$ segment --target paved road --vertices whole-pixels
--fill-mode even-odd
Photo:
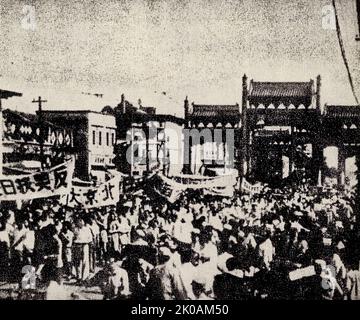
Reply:
[[[76,299],[85,300],[102,300],[103,296],[100,291],[100,288],[96,287],[87,287],[78,285],[73,283],[65,282],[64,284],[64,288],[68,294],[70,299],[71,294],[75,294]],[[18,284],[10,283],[12,284],[2,282],[0,285],[0,299],[18,299],[19,295]],[[43,290],[35,290],[31,295],[32,299],[42,299],[42,294]]]

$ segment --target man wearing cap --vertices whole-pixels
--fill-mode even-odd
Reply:
[[[192,289],[194,297],[193,301],[194,300],[203,300],[201,301],[208,300],[214,300],[211,296],[210,298],[209,292],[206,290],[207,280],[203,275],[196,275],[193,281],[192,282]]]
[[[160,264],[150,271],[150,278],[147,285],[146,290],[146,297],[152,300],[183,300],[187,299],[186,291],[184,285],[179,269],[175,266],[170,259],[172,254],[169,248],[165,247],[161,247],[159,250],[159,254],[158,259]]]
[[[114,261],[109,265],[108,270],[108,277],[107,282],[104,288],[104,299],[106,300],[119,299],[123,299],[128,298],[130,294],[129,285],[129,279],[127,271],[123,268],[121,261]]]

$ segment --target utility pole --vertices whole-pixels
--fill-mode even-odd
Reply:
[[[147,177],[150,173],[150,167],[149,150],[150,152],[149,144],[150,124],[147,122],[149,120],[146,120],[146,122],[143,123],[143,130],[145,131],[146,145],[146,175]]]
[[[44,140],[43,123],[42,104],[47,102],[47,100],[42,100],[40,95],[37,100],[33,99],[32,103],[37,103],[38,105],[38,120],[40,131],[40,153],[41,165],[43,169],[45,168],[44,149]]]

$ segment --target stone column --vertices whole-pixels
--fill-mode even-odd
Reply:
[[[191,166],[192,160],[192,139],[190,133],[191,128],[187,126],[185,126],[184,131],[184,152],[183,150],[184,156],[184,163],[183,170],[184,174],[192,174]]]
[[[317,185],[320,183],[323,184],[324,175],[323,174],[323,164],[324,160],[323,153],[323,147],[321,143],[319,142],[314,142],[312,145],[312,156],[313,176],[313,183]],[[320,182],[319,180],[319,176],[321,177]]]
[[[345,153],[344,146],[339,146],[338,151],[338,169],[337,184],[343,186],[345,183],[345,165],[346,157]]]

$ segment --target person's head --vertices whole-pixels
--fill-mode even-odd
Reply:
[[[25,228],[29,228],[29,226],[30,224],[28,219],[25,219],[24,222],[24,226]]]
[[[115,212],[111,212],[110,215],[110,221],[115,221],[117,218],[117,216]]]
[[[139,226],[140,227],[136,228],[135,233],[136,240],[139,239],[145,239],[146,237],[146,233],[145,235],[144,229]]]
[[[198,297],[206,293],[206,279],[204,275],[200,276],[197,276],[192,282],[192,287],[195,297]]]
[[[58,234],[58,231],[56,226],[54,225],[56,224],[52,224],[47,227],[48,233],[50,237],[53,237]]]
[[[196,267],[199,266],[200,262],[200,257],[199,253],[195,252],[193,252],[191,258],[190,262],[191,262],[192,265]]]
[[[155,219],[150,220],[149,224],[149,228],[156,229],[158,226],[158,222],[156,218],[153,218]]]
[[[75,223],[77,228],[81,228],[85,226],[85,223],[83,219],[82,218],[78,218]]]
[[[315,262],[314,266],[316,274],[319,276],[321,275],[323,271],[326,267],[326,262],[323,260],[322,260],[318,259],[320,260],[315,260]]]
[[[236,258],[234,257],[229,258],[226,262],[226,266],[227,270],[231,272],[232,271],[236,270],[238,267],[238,262]]]
[[[300,243],[300,249],[302,252],[306,252],[309,248],[308,242],[306,240],[302,240]]]
[[[62,230],[63,226],[62,222],[60,220],[56,220],[54,224],[55,225],[56,233],[59,234],[60,234],[61,230]]]
[[[159,248],[158,257],[159,264],[163,264],[169,261],[172,255],[172,253],[170,249],[167,247],[163,246]]]
[[[63,226],[63,232],[67,232],[67,231],[71,230],[71,223],[68,221],[64,221]]]
[[[22,230],[24,226],[24,220],[23,219],[19,219],[16,223],[17,228],[20,230]]]

